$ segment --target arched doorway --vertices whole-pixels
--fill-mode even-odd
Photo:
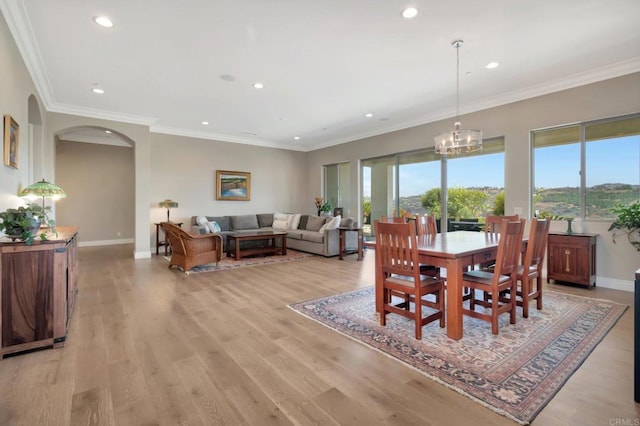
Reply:
[[[82,245],[100,245],[133,243],[135,236],[135,182],[134,143],[130,138],[112,129],[96,126],[78,126],[58,131],[55,135],[55,155],[56,183],[67,191],[68,198],[57,203],[56,208],[56,219],[58,224],[80,226],[79,242]]]

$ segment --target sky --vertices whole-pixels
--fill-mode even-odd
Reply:
[[[611,140],[587,142],[587,186],[609,183],[628,183],[636,185],[640,184],[640,136],[629,136],[615,139],[615,147]],[[580,185],[579,145],[573,144],[536,149],[535,154],[535,187],[540,188],[549,188],[569,186],[575,187]],[[448,161],[448,178],[450,187],[470,187],[479,186],[504,187],[504,154],[490,154],[478,156],[454,158]],[[402,165],[400,169],[400,196],[421,195],[428,189],[440,186],[440,168],[438,162]],[[370,197],[370,169],[364,168],[363,173],[363,196]]]

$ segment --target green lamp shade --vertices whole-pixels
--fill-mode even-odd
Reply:
[[[170,222],[170,209],[178,207],[178,203],[172,200],[168,199],[165,200],[160,202],[159,203],[159,207],[162,207],[167,209],[167,222]]]
[[[174,208],[178,207],[178,203],[169,199],[165,199],[167,200],[162,201],[159,203],[159,207],[168,208]]]
[[[47,198],[66,198],[67,196],[63,189],[56,185],[52,183],[45,181],[44,179],[27,187],[22,190],[19,197],[31,198],[35,199],[40,197]]]

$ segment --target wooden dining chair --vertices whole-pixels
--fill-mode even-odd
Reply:
[[[522,306],[523,310],[523,317],[528,318],[529,314],[529,304],[532,299],[536,300],[538,310],[542,310],[542,268],[545,255],[550,224],[550,220],[539,220],[535,218],[532,221],[526,250],[522,263],[519,267],[517,273],[517,279],[520,284],[517,294],[517,305]]]
[[[488,235],[496,236],[499,234],[502,221],[505,219],[509,221],[518,221],[520,218],[518,214],[509,216],[493,215],[487,215],[485,219],[485,234]],[[476,266],[480,269],[490,270],[494,268],[496,262],[494,261],[480,263],[480,264]]]
[[[440,328],[445,326],[444,284],[443,280],[439,278],[421,275],[418,260],[418,241],[414,227],[407,223],[388,223],[377,221],[373,224],[377,243],[375,248],[377,273],[380,278],[383,292],[383,303],[380,315],[380,325],[386,326],[386,313],[394,313],[415,320],[415,339],[422,339],[422,326],[439,319]],[[435,311],[423,317],[423,305]],[[394,305],[393,300],[394,295],[404,300],[400,305]],[[435,301],[424,299],[428,295],[434,295]]]
[[[436,222],[435,215],[430,215],[427,214],[423,215],[416,215],[416,223],[418,237],[419,236],[427,235],[434,236],[437,234],[437,226]]]
[[[405,217],[403,216],[398,217],[394,216],[381,216],[380,221],[380,222],[389,223],[406,223],[407,221]]]
[[[485,219],[485,233],[491,233],[496,234],[500,232],[500,228],[502,220],[506,219],[509,221],[518,221],[520,218],[518,214],[514,215],[507,216],[495,215],[487,215]]]
[[[434,215],[424,214],[426,215],[416,215],[415,220],[415,224],[418,237],[434,238],[436,236],[437,232],[436,220]],[[424,275],[428,275],[440,278],[440,268],[434,265],[424,264],[420,264],[420,272]]]
[[[463,307],[463,314],[490,322],[492,326],[492,334],[498,334],[498,319],[501,314],[509,312],[510,316],[510,324],[516,324],[516,288],[519,257],[522,248],[524,225],[525,219],[511,222],[504,218],[499,228],[500,236],[495,266],[492,272],[485,270],[476,270],[464,272],[462,286],[472,288],[472,293],[469,302],[469,308]],[[488,300],[476,299],[475,290],[480,290],[490,296]],[[476,305],[480,305],[490,309],[490,313],[476,311]],[[499,296],[502,291],[508,291],[509,295],[505,298]]]

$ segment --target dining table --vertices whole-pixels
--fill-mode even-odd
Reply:
[[[462,280],[465,269],[472,266],[496,259],[499,240],[499,234],[470,231],[456,231],[418,237],[419,263],[433,265],[446,269],[446,320],[447,336],[452,339],[458,340],[463,337],[463,291]],[[378,276],[376,271],[376,312],[382,312],[383,298],[382,277]]]

